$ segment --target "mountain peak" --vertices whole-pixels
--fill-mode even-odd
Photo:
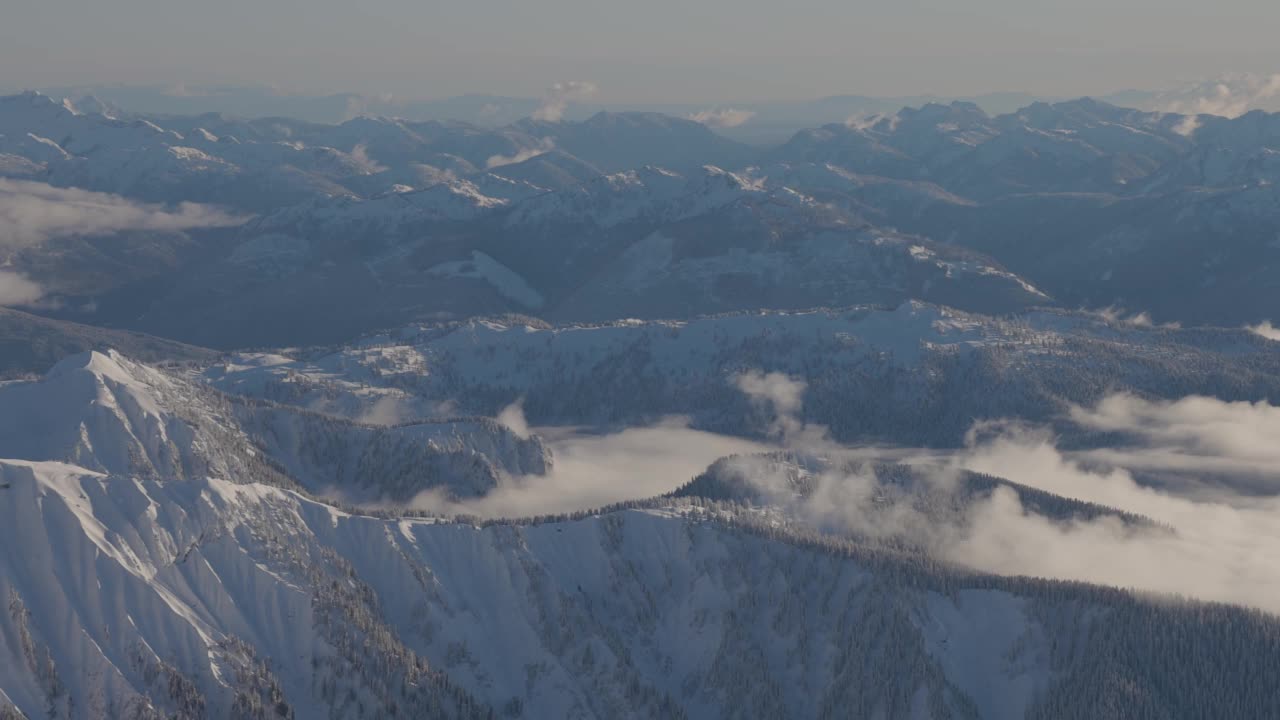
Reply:
[[[29,90],[17,94],[0,97],[0,106],[4,106],[8,109],[17,109],[25,107],[37,110],[47,110],[60,109],[74,112],[49,96],[37,91]]]
[[[102,351],[90,350],[67,356],[55,364],[46,374],[46,380],[52,380],[82,371],[100,377],[107,377],[119,381],[129,380],[131,376],[124,364],[129,362],[120,353],[113,349],[106,349]]]

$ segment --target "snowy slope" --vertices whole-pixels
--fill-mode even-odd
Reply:
[[[482,252],[472,250],[470,260],[452,261],[433,266],[428,272],[439,276],[481,279],[493,287],[505,297],[531,310],[541,309],[545,302],[541,294],[530,286],[521,276]]]
[[[39,381],[17,381],[0,384],[0,457],[39,461],[66,461],[97,472],[159,478],[179,478],[202,475],[251,476],[258,464],[244,436],[228,420],[228,405],[206,389],[177,380],[160,371],[132,361],[114,352],[91,351],[64,358]]]
[[[549,451],[537,437],[523,439],[499,423],[483,418],[382,427],[319,415],[289,406],[231,400],[208,387],[124,358],[113,350],[103,354],[93,351],[65,358],[40,380],[0,383],[0,457],[33,461],[67,462],[93,472],[165,480],[212,476],[243,482],[258,481],[305,489],[351,502],[406,500],[421,491],[436,488],[461,496],[482,494],[506,476],[546,474],[552,462]]]
[[[696,215],[735,201],[752,192],[760,192],[762,188],[743,177],[713,166],[682,173],[647,164],[641,168],[608,175],[589,181],[583,185],[533,199],[518,206],[506,219],[508,225],[521,226],[590,224],[599,227],[609,227],[641,219],[676,220]]]
[[[48,713],[70,718],[182,716],[254,716],[316,717],[325,710],[319,683],[326,678],[335,692],[352,699],[332,705],[349,718],[382,716],[393,701],[411,714],[442,706],[444,716],[471,717],[469,699],[426,670],[423,662],[376,635],[381,626],[363,622],[370,600],[357,601],[355,588],[320,586],[326,572],[341,578],[341,566],[285,534],[300,529],[276,490],[209,480],[162,484],[123,477],[106,477],[64,464],[5,461],[0,467],[6,498],[0,506],[3,546],[24,551],[4,554],[0,591],[7,601],[0,634],[0,685],[19,710],[32,718]],[[351,638],[373,638],[363,650]],[[316,552],[314,565],[304,558]]]
[[[1147,658],[1163,642],[1221,643],[1242,659],[1280,653],[1280,622],[1233,608],[1138,600],[1118,590],[979,575],[941,564],[909,546],[825,535],[773,512],[724,503],[725,493],[691,483],[683,497],[642,501],[604,511],[480,526],[420,516],[358,515],[302,494],[332,487],[367,499],[408,496],[441,480],[413,473],[454,472],[456,493],[484,493],[497,472],[545,473],[549,460],[542,445],[490,420],[472,420],[373,427],[269,403],[229,399],[178,374],[141,365],[115,353],[87,353],[62,362],[42,380],[0,384],[0,517],[0,562],[0,701],[26,716],[95,717],[489,717],[489,712],[528,717],[805,717],[868,716],[926,718],[1115,717],[1114,709],[1186,708],[1189,717],[1219,717],[1230,708],[1275,709],[1271,663],[1246,674],[1216,651],[1192,654],[1152,676]],[[791,321],[837,324],[870,337],[893,337],[895,325],[916,323],[913,333],[959,352],[973,352],[993,335],[976,317],[914,305],[893,314],[797,315]],[[427,337],[418,357],[374,341],[363,358],[325,360],[375,377],[393,377],[405,362],[431,369],[438,358]],[[952,499],[937,499],[904,474],[895,500],[947,513],[1002,482],[979,477]],[[1114,512],[1019,487],[1023,511],[1059,521]],[[713,356],[723,325],[648,351],[674,369],[703,353]],[[452,348],[488,355],[471,326]],[[596,341],[582,328],[563,331],[582,353]],[[1237,699],[1187,693],[1197,680]],[[226,365],[221,381],[234,383],[249,366]],[[289,365],[287,357],[262,357],[258,371]],[[518,329],[543,347],[551,330]],[[1128,678],[1126,685],[1098,686],[1097,674]],[[627,333],[646,324],[611,326],[628,349]],[[1062,330],[1083,318],[1052,316]],[[1082,696],[1080,682],[1100,689]]]
[[[203,480],[164,484],[97,475],[62,464],[4,462],[0,540],[25,550],[1,556],[0,591],[9,601],[0,636],[0,687],[21,712],[37,717],[52,705],[68,717],[145,717],[144,709],[222,716],[235,704],[296,716],[381,717],[397,711],[417,716],[441,705],[445,716],[466,716],[479,702],[506,714],[529,717],[806,717],[1021,718],[1101,662],[1108,672],[1132,675],[1143,654],[1143,637],[1121,632],[1138,616],[1257,658],[1278,650],[1280,624],[1242,611],[1137,603],[1123,595],[1090,588],[955,574],[910,556],[885,555],[707,519],[693,509],[626,511],[533,525],[470,525],[351,516],[278,489]],[[1142,710],[1184,700],[1178,690],[1188,682],[1212,682],[1259,708],[1259,684],[1232,674],[1232,665],[1193,655],[1156,683],[1141,681]],[[1103,703],[1119,700],[1123,691],[1100,688]]]
[[[1240,400],[1280,395],[1278,359],[1270,342],[1246,330],[1179,329],[1144,326],[1084,313],[1034,312],[998,319],[920,303],[905,303],[895,309],[862,308],[800,312],[737,313],[679,321],[623,321],[597,325],[561,325],[506,319],[407,328],[338,350],[295,359],[245,354],[209,368],[204,376],[222,390],[358,416],[378,402],[392,403],[409,417],[439,417],[438,402],[456,400],[448,411],[492,416],[519,397],[534,424],[637,424],[671,414],[689,414],[703,427],[733,434],[763,433],[771,421],[731,387],[731,377],[748,369],[782,372],[808,381],[804,420],[829,426],[837,439],[956,445],[978,418],[1012,418],[1055,423],[1068,403],[1088,405],[1119,389],[1146,396],[1175,398],[1198,393]]]
[[[101,328],[47,318],[8,308],[0,308],[0,377],[44,372],[64,357],[91,349],[116,348],[128,355],[146,362],[212,360],[216,355],[210,351],[141,334]]]
[[[385,427],[354,424],[349,421],[296,410],[288,406],[264,406],[249,403],[235,408],[240,427],[292,478],[317,495],[336,498],[352,504],[408,501],[421,492],[441,488],[450,497],[480,496],[496,487],[505,477],[546,475],[553,463],[550,451],[537,436],[521,437],[503,425],[486,418],[435,421]]]

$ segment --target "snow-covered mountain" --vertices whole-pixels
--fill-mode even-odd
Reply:
[[[100,104],[59,101],[38,92],[0,97],[0,168],[62,186],[75,186],[155,202],[193,201],[219,203],[259,213],[309,199],[340,195],[371,197],[402,187],[423,189],[453,176],[481,173],[492,167],[517,164],[555,149],[570,177],[618,171],[649,163],[686,169],[705,164],[738,165],[751,156],[750,148],[716,135],[699,123],[652,113],[603,113],[582,122],[550,123],[526,120],[505,128],[487,129],[457,123],[411,122],[393,118],[358,117],[336,125],[301,122],[285,118],[241,119],[215,114],[192,116],[142,116],[113,111]],[[530,168],[513,168],[512,173],[531,172]]]
[[[96,474],[68,464],[0,461],[0,541],[23,552],[0,555],[6,611],[0,623],[0,704],[19,717],[199,717],[492,717],[833,717],[847,714],[937,718],[1265,716],[1276,710],[1274,664],[1260,663],[1247,674],[1234,658],[1267,658],[1280,651],[1280,625],[1273,618],[1226,607],[1139,600],[1119,591],[1025,579],[999,579],[941,567],[920,556],[852,545],[753,522],[728,505],[681,501],[538,523],[464,524],[351,515],[277,488],[207,479],[161,482]],[[1184,646],[1201,648],[1156,671],[1150,659]]]
[[[991,256],[1069,308],[1117,306],[1149,310],[1158,320],[1221,324],[1256,323],[1276,301],[1271,277],[1279,260],[1275,239],[1280,231],[1275,199],[1279,116],[1256,111],[1234,118],[1135,111],[1085,99],[1066,103],[1037,103],[1014,113],[991,117],[968,105],[932,106],[902,112],[860,125],[835,125],[801,133],[774,152],[774,163],[762,166],[799,191],[858,207],[869,220],[940,241],[962,245]],[[831,175],[850,176],[843,188]],[[832,169],[825,176],[806,163]],[[1197,287],[1194,297],[1181,289]]]
[[[959,444],[976,419],[1015,417],[1037,422],[1055,421],[1068,403],[1091,405],[1112,391],[1127,390],[1145,396],[1176,398],[1195,393],[1235,400],[1280,396],[1280,372],[1274,342],[1247,330],[1173,329],[1082,313],[1036,311],[999,319],[911,301],[894,309],[860,308],[818,311],[727,314],[684,321],[622,321],[604,324],[549,326],[516,318],[410,328],[333,352],[293,359],[248,354],[208,370],[209,381],[228,392],[306,405],[313,403],[357,418],[378,400],[362,394],[369,385],[394,393],[396,406],[418,417],[432,417],[433,403],[447,398],[458,403],[452,410],[491,416],[520,397],[531,420],[539,424],[636,424],[672,414],[689,414],[702,426],[738,434],[764,433],[773,417],[759,412],[730,383],[735,374],[752,369],[801,377],[808,383],[803,419],[827,426],[838,439],[950,445]]]
[[[101,328],[52,319],[9,308],[0,308],[0,379],[42,373],[63,358],[90,350],[104,351],[114,348],[126,355],[147,362],[210,362],[216,354],[207,350],[141,334]]]
[[[182,478],[207,475],[251,477],[258,469],[246,438],[225,420],[226,404],[200,386],[182,382],[161,371],[126,359],[117,353],[91,351],[64,358],[39,380],[0,383],[0,402],[6,410],[0,416],[0,457],[28,460],[69,462],[93,472],[154,478]]]
[[[552,463],[550,453],[537,437],[519,437],[510,428],[486,419],[441,420],[405,425],[375,425],[321,415],[294,407],[228,398],[201,383],[127,359],[118,353],[90,351],[64,358],[40,380],[0,383],[0,457],[36,462],[65,462],[95,473],[162,480],[214,477],[266,483],[306,490],[350,503],[407,500],[425,490],[442,489],[451,495],[479,495],[496,486],[502,477],[546,474]],[[364,420],[390,420],[367,414]]]
[[[1131,192],[1179,158],[1195,145],[1182,116],[1127,110],[1088,99],[1062,103],[1036,103],[1014,113],[992,117],[970,103],[934,104],[908,109],[859,124],[831,125],[800,133],[774,153],[780,159],[833,163],[859,173],[909,180],[928,180],[975,201],[1024,192]]]
[[[916,299],[998,314],[1034,304],[1145,309],[1160,321],[1255,323],[1276,299],[1269,278],[1276,266],[1279,116],[1256,111],[1233,118],[1130,110],[1089,99],[1032,105],[993,117],[972,103],[930,104],[874,118],[802,131],[777,148],[748,148],[724,139],[697,122],[650,113],[602,113],[578,122],[522,121],[500,128],[368,116],[333,124],[223,116],[140,116],[30,93],[0,100],[0,175],[107,192],[150,203],[208,202],[257,216],[228,240],[229,231],[60,238],[13,255],[13,267],[46,285],[66,316],[222,347],[337,342],[416,320],[513,312],[564,320],[675,317],[753,308],[777,309]],[[1161,289],[1201,283],[1205,301]],[[331,321],[308,323],[305,308],[319,308]],[[1142,282],[1144,275],[1176,278],[1163,285]],[[262,307],[270,311],[250,324],[244,318]],[[153,260],[131,269],[126,256]],[[69,310],[91,306],[97,318]],[[1257,302],[1232,302],[1242,292]]]
[[[351,504],[410,501],[419,493],[442,488],[452,497],[483,496],[506,478],[546,475],[552,467],[551,453],[537,437],[522,438],[509,428],[487,418],[430,421],[394,426],[364,426],[320,414],[301,413],[287,406],[240,407],[237,413],[242,428],[287,474],[318,495],[334,497]]]
[[[601,112],[581,122],[548,122],[531,119],[521,120],[512,126],[532,136],[550,139],[557,148],[586,161],[606,172],[616,172],[647,165],[656,165],[682,169],[692,168],[705,164],[733,167],[741,165],[755,154],[752,148],[717,134],[702,123],[659,113],[641,112]]]
[[[366,587],[355,582],[342,559],[295,534],[302,519],[287,505],[299,499],[273,488],[205,478],[171,483],[97,474],[69,464],[4,460],[0,465],[4,545],[22,552],[4,552],[0,590],[7,601],[0,640],[2,704],[21,717],[317,717],[332,711],[348,717],[377,717],[399,711],[418,716],[485,717],[479,703],[454,686],[389,634]]]
[[[1175,330],[1075,313],[1039,312],[1000,321],[912,302],[894,310],[723,315],[689,322],[626,322],[599,326],[475,323],[413,328],[329,354],[235,356],[204,370],[150,367],[113,352],[70,356],[40,380],[0,383],[0,547],[22,549],[0,554],[0,710],[12,717],[382,717],[397,715],[444,717],[828,717],[848,714],[938,718],[1266,716],[1275,710],[1273,665],[1253,661],[1280,652],[1280,625],[1272,616],[1228,606],[1142,598],[1112,588],[983,575],[911,537],[816,529],[786,510],[834,467],[828,454],[765,457],[771,485],[741,471],[750,458],[725,459],[669,497],[533,521],[460,522],[402,511],[421,490],[445,488],[456,497],[484,495],[512,474],[534,481],[551,467],[544,445],[490,419],[424,421],[418,416],[520,398],[533,418],[612,423],[703,407],[702,420],[738,432],[758,432],[775,418],[746,403],[727,380],[746,367],[779,370],[808,380],[805,420],[829,423],[837,436],[870,424],[905,438],[920,416],[878,416],[876,408],[911,408],[941,372],[940,398],[967,387],[953,409],[1039,412],[1078,390],[1126,387],[1152,392],[1265,391],[1275,379],[1273,342],[1245,331]],[[1155,538],[1174,531],[1141,517],[975,474],[946,490],[901,467],[876,466],[880,483],[868,511],[889,518],[910,510],[938,527],[981,522],[972,510],[1012,490],[1021,514],[1054,523],[1108,522]],[[325,498],[378,505],[377,513],[339,508]],[[1174,653],[1183,661],[1154,668],[1150,657]],[[384,422],[376,426],[300,407]],[[893,398],[866,392],[873,386],[896,388]]]
[[[972,103],[935,104],[801,132],[774,149],[739,145],[692,119],[613,111],[564,122],[525,119],[500,127],[361,115],[336,123],[221,115],[141,116],[107,103],[27,94],[0,98],[0,285],[23,309],[1,311],[0,401],[0,718],[271,718],[1185,718],[1280,717],[1280,623],[1274,613],[1031,576],[1088,580],[1275,609],[1264,558],[1274,554],[1273,398],[1280,398],[1276,269],[1280,268],[1280,117],[1257,112],[1232,118],[1130,110],[1087,99],[990,115]]]
[[[746,309],[787,309],[862,303],[894,304],[915,298],[981,311],[1006,312],[1053,301],[1047,294],[980,253],[875,226],[862,218],[857,204],[818,199],[761,176],[733,173],[711,165],[684,173],[650,166],[603,176],[563,190],[547,191],[493,174],[363,201],[341,198],[301,204],[258,218],[242,227],[237,244],[225,261],[203,265],[130,325],[153,333],[218,347],[283,343],[310,344],[346,341],[364,331],[429,318],[521,313],[566,320],[607,320],[621,317],[674,318]],[[238,321],[248,307],[256,308],[253,326]],[[205,321],[191,324],[193,313]]]

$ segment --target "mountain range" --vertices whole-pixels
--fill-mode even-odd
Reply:
[[[973,104],[927,105],[863,123],[804,130],[780,146],[760,151],[720,137],[698,123],[654,114],[600,114],[582,122],[521,121],[501,129],[361,117],[339,125],[210,116],[122,120],[29,93],[0,100],[0,167],[17,182],[72,186],[162,208],[190,202],[216,204],[248,221],[127,233],[75,227],[75,236],[9,248],[9,267],[43,286],[59,307],[51,315],[221,347],[334,342],[415,320],[516,312],[563,320],[601,320],[624,316],[676,318],[759,307],[794,308],[924,300],[993,314],[1036,305],[1130,309],[1162,322],[1241,324],[1263,321],[1277,291],[1270,279],[1277,247],[1275,176],[1280,120],[1259,111],[1232,119],[1127,110],[1090,100],[1038,105],[992,117]],[[101,258],[118,257],[125,247],[131,261],[105,275]],[[329,317],[320,328],[306,320],[313,310]],[[1190,283],[1199,289],[1194,298],[1174,290]]]
[[[1274,662],[1240,674],[1222,655],[1273,658],[1280,642],[1280,625],[1270,616],[1235,608],[1135,598],[1121,591],[1039,580],[995,577],[940,565],[923,549],[821,534],[759,515],[732,490],[733,465],[718,465],[674,495],[583,514],[481,523],[380,515],[335,506],[336,491],[365,487],[359,473],[337,477],[316,496],[299,480],[318,468],[332,473],[368,431],[330,418],[326,433],[307,429],[316,419],[285,407],[243,403],[177,373],[145,367],[116,354],[87,353],[64,359],[42,379],[0,387],[3,426],[0,477],[5,548],[0,586],[8,607],[0,640],[0,700],[9,716],[124,717],[502,716],[629,717],[843,716],[848,713],[906,717],[1161,717],[1227,717],[1275,711]],[[932,509],[939,523],[1000,491],[1002,480],[978,477],[953,496],[907,474],[894,481],[899,500]],[[1147,533],[1169,533],[1144,518],[1022,488],[1026,510],[1056,520],[1115,516]],[[398,462],[423,468],[416,447],[390,442],[378,447],[376,483],[398,483],[385,469]],[[324,448],[321,463],[307,463],[283,437],[296,433]],[[1192,648],[1171,669],[1154,669],[1151,657]],[[480,450],[474,428],[453,436],[461,449]],[[243,419],[259,411],[268,417],[256,434]],[[1194,690],[1209,683],[1232,702]],[[808,460],[796,472],[817,470]]]
[[[747,143],[696,110],[570,112],[555,123],[507,98],[457,100],[480,117],[371,114],[358,97],[290,100],[302,119],[209,113],[192,101],[142,113],[99,100],[26,93],[0,98],[0,551],[0,718],[455,718],[1227,718],[1280,716],[1280,606],[1275,601],[1280,485],[1272,436],[1280,430],[1280,312],[1280,113],[1180,114],[1090,100],[918,103]],[[843,112],[863,99],[832,98],[828,110]]]

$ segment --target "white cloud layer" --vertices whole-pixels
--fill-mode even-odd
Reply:
[[[848,467],[840,459],[889,460],[914,465],[941,491],[954,487],[961,470],[985,473],[1061,496],[1151,518],[1157,525],[1132,524],[1110,512],[1091,520],[1052,518],[1027,510],[1013,490],[1003,487],[948,514],[927,516],[909,503],[883,503],[888,494],[866,462],[854,473],[832,471],[810,480],[812,492],[800,497],[786,469],[755,454],[777,447],[693,430],[677,419],[607,435],[568,433],[550,441],[555,457],[554,470],[547,476],[509,478],[484,498],[455,502],[431,492],[416,497],[412,507],[444,514],[517,517],[591,509],[619,501],[651,497],[677,488],[720,458],[734,454],[741,473],[783,512],[827,529],[841,528],[868,537],[892,537],[925,548],[939,558],[986,572],[1062,579],[1246,605],[1280,613],[1280,448],[1280,406],[1197,397],[1155,402],[1124,394],[1109,396],[1091,408],[1071,408],[1067,417],[1081,427],[1119,437],[1107,450],[1063,451],[1048,430],[1011,423],[988,423],[975,428],[966,447],[956,451],[835,447],[820,428],[804,427],[799,419],[806,383],[779,373],[746,372],[731,382],[774,418],[774,430],[784,446],[806,455],[831,459],[831,467]],[[1244,496],[1213,485],[1202,492],[1177,484],[1155,486],[1164,471],[1194,477],[1197,472],[1244,473],[1266,480],[1267,493]],[[518,402],[503,411],[499,420],[523,435],[530,432]]]
[[[738,458],[740,473],[774,502],[801,519],[825,527],[843,527],[864,536],[905,538],[944,559],[990,573],[1056,578],[1246,605],[1280,613],[1280,443],[1280,408],[1266,403],[1228,402],[1202,396],[1161,403],[1123,394],[1110,396],[1091,408],[1072,408],[1070,418],[1082,427],[1119,434],[1122,444],[1104,451],[1064,452],[1047,430],[1006,423],[990,424],[971,434],[968,447],[952,453],[890,451],[885,456],[917,466],[941,490],[952,488],[960,470],[985,473],[1071,499],[1113,508],[1156,520],[1157,526],[1135,526],[1110,513],[1093,520],[1057,520],[1026,510],[1013,490],[1004,487],[961,510],[949,522],[926,516],[907,503],[884,505],[885,489],[869,468],[853,474],[831,472],[812,479],[813,492],[797,498],[791,478],[760,458]],[[1138,483],[1136,472],[1157,481],[1163,471],[1193,477],[1199,472],[1240,473],[1266,479],[1264,495],[1238,495],[1217,484],[1186,488],[1181,480],[1168,487]],[[777,407],[799,412],[794,382],[755,373],[739,384],[754,397],[779,397]],[[803,454],[868,459],[879,452],[867,447],[834,452],[831,445],[812,446],[803,441],[790,446]]]
[[[1115,394],[1106,398],[1091,409],[1076,407],[1070,411],[1071,420],[1082,426],[1109,432],[1127,433],[1142,440],[1146,451],[1161,450],[1185,458],[1213,458],[1234,460],[1241,467],[1251,467],[1266,471],[1280,472],[1280,444],[1274,440],[1280,436],[1280,408],[1264,402],[1227,402],[1207,397],[1193,396],[1172,402],[1155,402],[1124,394]]]
[[[998,492],[974,509],[967,527],[943,547],[951,560],[991,572],[1062,578],[1247,605],[1280,613],[1280,501],[1276,497],[1223,499],[1216,501],[1198,501],[1137,484],[1130,470],[1120,465],[1107,470],[1088,467],[1067,458],[1043,435],[1012,435],[973,448],[958,460],[965,468],[999,475],[1027,485],[1075,499],[1106,505],[1147,516],[1174,529],[1172,533],[1158,529],[1135,531],[1112,518],[1063,524],[1024,511],[1013,492]],[[1173,432],[1158,434],[1172,440],[1183,437],[1175,416]],[[1165,447],[1183,455],[1194,450],[1174,445]],[[1257,448],[1250,448],[1248,456],[1257,456]]]
[[[448,501],[438,492],[423,492],[410,503],[413,508],[449,515],[473,515],[481,517],[520,517],[587,510],[622,501],[648,498],[673,490],[702,472],[714,461],[727,455],[767,451],[767,446],[745,440],[690,429],[683,420],[672,418],[650,427],[631,428],[609,435],[569,434],[550,441],[554,459],[553,469],[548,475],[509,478],[482,498],[457,502]],[[500,420],[517,431],[528,431],[518,407],[513,405],[504,410]]]
[[[184,202],[172,207],[138,203],[120,196],[71,188],[61,188],[38,182],[0,178],[0,247],[19,247],[39,244],[53,237],[106,235],[129,230],[175,231],[239,225],[247,219],[209,206]]]

